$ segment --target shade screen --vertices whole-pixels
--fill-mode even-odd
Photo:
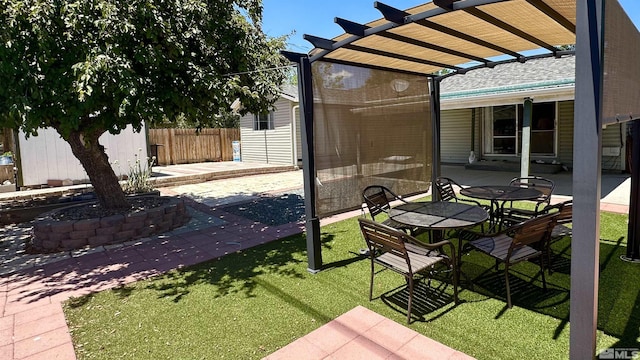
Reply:
[[[400,195],[428,191],[431,175],[432,139],[428,81],[426,77],[317,61],[312,64],[314,99],[314,148],[316,171],[316,214],[321,217],[359,207],[362,203],[362,191],[366,186],[374,184],[384,185]]]
[[[640,118],[640,34],[632,22],[617,1],[606,1],[605,5],[604,46],[604,59],[603,116],[603,124],[608,124],[636,119]]]

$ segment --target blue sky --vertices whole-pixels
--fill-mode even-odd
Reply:
[[[263,29],[266,34],[273,37],[294,33],[289,40],[288,50],[306,53],[312,49],[312,45],[302,38],[303,34],[308,34],[326,38],[332,38],[343,33],[342,29],[333,21],[336,16],[360,23],[364,23],[381,18],[381,14],[373,6],[374,0],[263,0],[264,11],[263,16]],[[640,29],[640,0],[618,0],[636,26]],[[401,9],[405,9],[428,2],[428,0],[387,0],[382,3]]]

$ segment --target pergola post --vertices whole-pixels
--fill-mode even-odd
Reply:
[[[593,359],[596,349],[597,310],[598,297],[600,220],[599,215],[601,188],[602,96],[603,77],[602,73],[603,53],[603,0],[583,0],[576,3],[576,73],[574,121],[573,202],[573,239],[579,240],[579,246],[573,246],[571,260],[570,321],[570,359]]]
[[[429,82],[430,86],[431,108],[432,136],[432,166],[431,177],[432,199],[434,201],[440,200],[439,195],[437,191],[433,191],[437,177],[441,176],[441,164],[440,141],[440,131],[441,127],[440,120],[440,80],[436,78],[430,78]]]
[[[311,64],[308,57],[300,57],[298,65],[298,75],[301,123],[302,152],[303,164],[304,195],[306,226],[306,236],[308,263],[308,271],[312,273],[316,273],[320,271],[322,266],[322,260],[320,236],[320,222],[315,209],[316,198],[315,189],[315,164],[313,134],[313,94]]]
[[[622,256],[622,260],[633,262],[640,262],[640,201],[638,197],[640,190],[640,140],[640,121],[636,120],[631,123],[633,140],[632,144],[631,167],[631,181],[629,215],[629,219],[626,255]]]

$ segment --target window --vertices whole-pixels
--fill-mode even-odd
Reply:
[[[254,115],[254,130],[273,130],[274,128],[274,115],[273,111],[268,113],[258,114]]]
[[[517,124],[516,107],[512,105],[507,106],[496,106],[493,110],[493,154],[515,154],[516,146],[516,132]]]
[[[531,153],[537,155],[555,155],[555,131],[556,103],[534,103],[532,111],[531,136]],[[521,147],[522,131],[522,121],[519,125],[518,138],[519,148],[518,153],[521,153],[522,145]],[[523,120],[523,105],[518,105],[519,118]]]
[[[521,153],[522,149],[522,136],[524,113],[524,108],[522,104],[514,105],[494,106],[492,110],[492,120],[487,124],[491,128],[485,133],[489,135],[487,139],[489,145],[486,149],[487,154],[504,155],[517,155]],[[551,156],[555,155],[556,123],[556,102],[550,102],[548,103],[534,103],[532,107],[531,140],[531,154],[541,156],[546,155]]]

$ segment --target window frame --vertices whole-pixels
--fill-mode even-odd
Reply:
[[[497,105],[488,107],[488,118],[485,124],[484,136],[486,145],[484,147],[483,156],[494,157],[520,157],[522,154],[521,150],[522,146],[522,111],[523,104],[506,104],[502,105]],[[515,134],[504,134],[496,135],[494,131],[495,120],[495,109],[503,107],[512,107],[515,114]],[[531,156],[540,157],[557,157],[558,147],[558,101],[544,101],[546,102],[534,103],[534,108],[536,104],[552,104],[554,108],[553,129],[534,129],[535,124],[532,124],[531,132],[532,134],[547,132],[545,133],[553,132],[552,139],[553,153],[541,153],[531,152]],[[514,139],[515,145],[513,153],[499,153],[495,152],[495,139]],[[536,122],[535,114],[534,112],[532,122]]]
[[[271,111],[267,113],[254,114],[253,123],[253,131],[273,130],[275,129],[274,118],[275,118],[274,111]],[[268,117],[265,120],[264,117]]]

